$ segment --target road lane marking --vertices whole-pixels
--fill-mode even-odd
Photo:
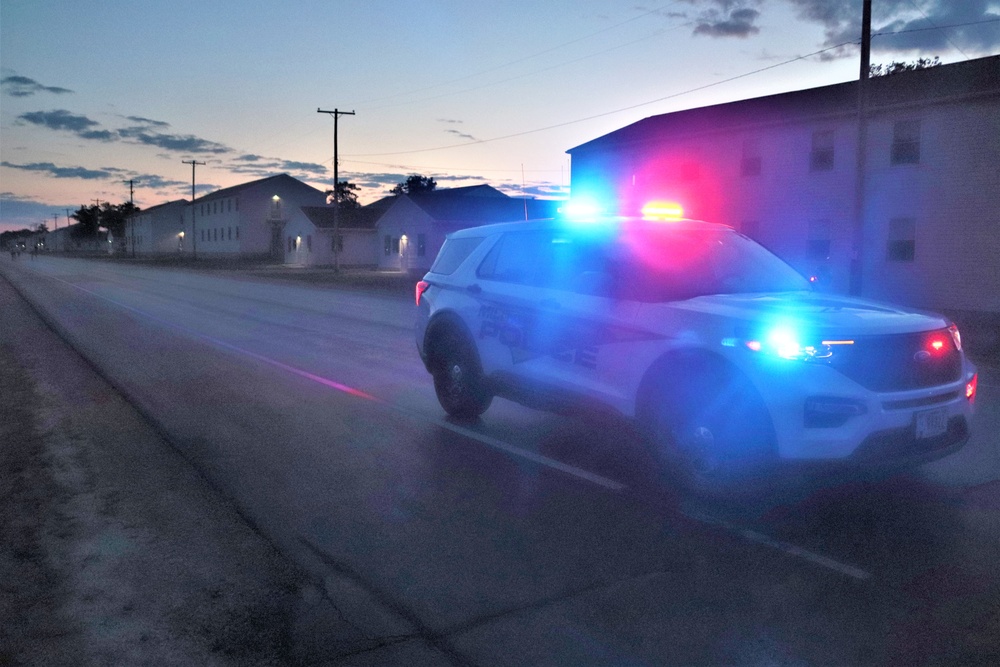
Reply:
[[[721,519],[703,513],[682,510],[683,515],[698,522],[717,527],[748,541],[760,544],[782,552],[794,557],[803,559],[817,565],[859,580],[869,580],[872,575],[866,571],[859,568],[811,551],[794,544],[775,539],[757,531],[735,525]]]

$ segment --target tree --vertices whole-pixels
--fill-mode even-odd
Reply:
[[[96,205],[82,206],[70,216],[80,223],[74,227],[72,233],[73,237],[77,239],[96,237],[100,221],[100,208]]]
[[[416,194],[430,192],[434,190],[437,184],[433,177],[425,176],[415,174],[408,177],[405,182],[398,183],[389,193],[395,195],[406,194]]]
[[[358,186],[347,181],[339,181],[336,186],[336,197],[334,197],[334,190],[326,190],[328,204],[335,204],[341,209],[354,209],[359,207],[356,191],[360,189]]]
[[[875,77],[886,76],[903,72],[930,68],[941,65],[940,58],[936,56],[933,58],[924,58],[922,57],[915,61],[910,62],[894,61],[887,65],[877,64],[870,65],[869,70],[869,77]]]
[[[115,205],[105,201],[99,208],[97,205],[81,206],[71,217],[77,220],[80,224],[74,228],[74,237],[79,238],[88,238],[97,236],[99,227],[104,227],[116,238],[122,238],[125,234],[125,219],[130,215],[141,210],[129,202]]]
[[[141,210],[129,201],[118,205],[113,205],[106,201],[102,206],[100,217],[100,225],[106,228],[111,234],[115,238],[119,239],[125,237],[125,222],[127,217]]]

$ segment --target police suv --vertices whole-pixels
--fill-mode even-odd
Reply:
[[[457,418],[477,418],[498,395],[533,407],[556,410],[611,410],[634,420],[647,432],[659,459],[683,484],[698,490],[721,489],[785,463],[887,466],[916,465],[954,452],[967,441],[977,382],[976,368],[965,358],[958,328],[944,317],[862,299],[815,292],[810,282],[773,254],[729,226],[682,219],[597,218],[497,224],[450,233],[429,272],[416,286],[416,343],[444,411]]]

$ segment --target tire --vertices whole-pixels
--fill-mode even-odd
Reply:
[[[442,407],[448,415],[462,419],[473,419],[481,415],[490,406],[493,396],[486,388],[480,363],[475,349],[466,337],[448,329],[434,343],[435,357],[432,373],[436,395]]]
[[[656,393],[652,408],[651,441],[664,472],[689,491],[703,495],[730,495],[745,488],[745,484],[759,472],[773,451],[773,429],[765,406],[752,386],[721,365],[710,364],[671,374],[675,380],[668,388],[664,382]]]

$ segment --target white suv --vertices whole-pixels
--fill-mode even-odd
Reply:
[[[963,354],[958,328],[944,317],[850,297],[816,293],[806,279],[757,243],[726,226],[690,220],[657,221],[620,219],[510,223],[466,229],[449,235],[431,269],[417,286],[416,344],[444,410],[456,418],[474,418],[486,411],[495,395],[543,409],[612,410],[636,421],[649,435],[659,458],[690,487],[703,490],[723,488],[741,478],[790,462],[897,466],[929,461],[956,451],[967,441],[976,388],[976,370]]]

